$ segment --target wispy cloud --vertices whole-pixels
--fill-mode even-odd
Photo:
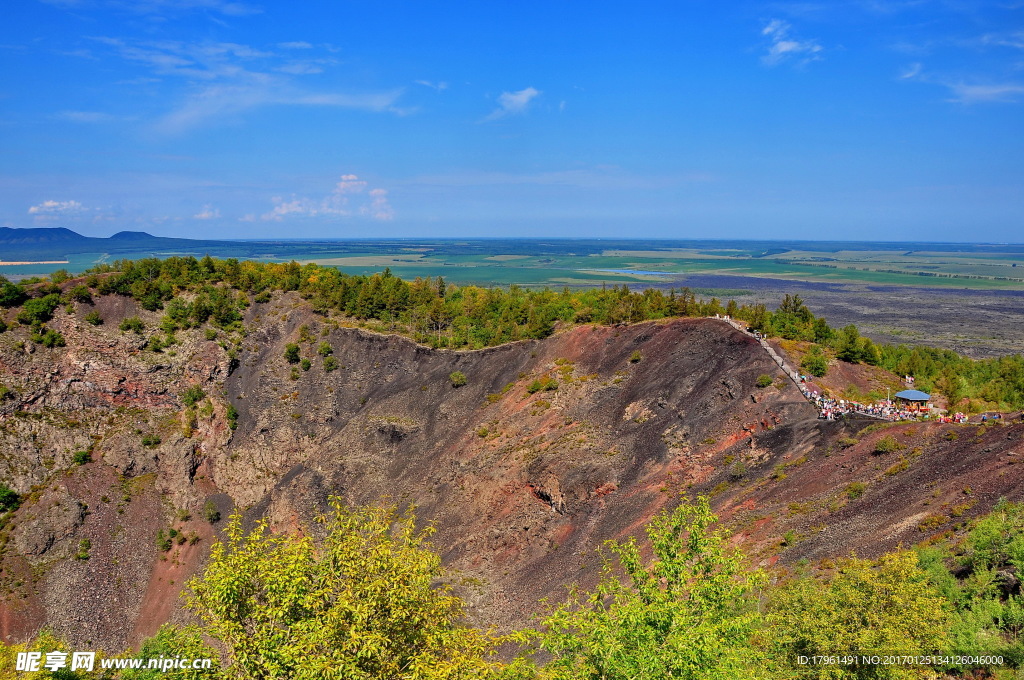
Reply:
[[[367,217],[377,220],[387,221],[394,217],[394,212],[389,203],[387,190],[380,188],[369,189],[366,181],[353,174],[346,174],[341,176],[330,194],[319,199],[294,195],[287,199],[280,197],[273,197],[274,209],[260,216],[263,221],[281,221],[297,217],[311,218],[324,217]],[[247,215],[241,219],[249,222],[255,218],[251,215]]]
[[[920,62],[916,62],[907,66],[901,73],[899,77],[902,79],[913,79],[918,77],[922,73],[923,66]]]
[[[789,23],[779,19],[772,19],[761,31],[762,35],[767,37],[769,41],[767,51],[762,57],[762,63],[770,66],[774,66],[788,60],[795,60],[802,64],[818,59],[823,49],[814,39],[802,40],[792,36],[792,27]]]
[[[210,122],[215,122],[257,107],[272,105],[319,106],[403,113],[396,105],[402,89],[365,93],[311,91],[300,82],[302,76],[316,74],[338,62],[330,56],[300,60],[243,44],[228,42],[130,41],[118,38],[96,37],[95,41],[112,48],[124,59],[143,65],[154,75],[172,82],[177,79],[186,86],[179,104],[156,120],[153,127],[162,134],[179,134]],[[297,43],[285,43],[296,48]]]
[[[426,80],[416,80],[415,83],[438,91],[442,91],[447,90],[449,86],[447,82],[441,81],[436,83]]]
[[[253,4],[234,0],[40,0],[46,4],[72,9],[109,8],[140,15],[159,15],[180,14],[195,11],[203,11],[230,17],[239,17],[262,13],[262,9]]]
[[[311,43],[303,41],[294,41],[290,42],[284,42],[278,43],[278,47],[282,49],[303,50],[311,49],[314,47]]]
[[[65,215],[83,212],[84,208],[83,204],[75,200],[60,201],[52,200],[47,200],[37,205],[31,206],[28,210],[28,214],[35,215]]]
[[[498,98],[498,107],[482,120],[486,121],[493,121],[511,115],[517,115],[526,112],[532,101],[542,94],[542,92],[532,87],[528,87],[522,90],[514,92],[503,92]]]
[[[946,83],[954,97],[948,101],[956,103],[969,104],[992,102],[1016,103],[1024,99],[1024,85],[1016,83],[981,84],[960,83]]]
[[[120,117],[105,112],[87,111],[63,111],[55,115],[56,118],[73,122],[80,123],[94,124],[111,122],[119,120]]]
[[[926,72],[921,63],[912,63],[900,75],[901,80],[941,86],[947,88],[951,94],[948,102],[967,105],[989,103],[1016,103],[1024,99],[1024,84],[1017,82],[1000,82],[996,79],[988,79],[978,76],[970,80],[962,78],[956,79]]]
[[[220,210],[210,205],[204,205],[200,212],[194,215],[193,218],[199,220],[204,220],[219,219],[221,216]]]

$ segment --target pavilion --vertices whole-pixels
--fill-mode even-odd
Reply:
[[[894,396],[913,410],[926,410],[931,396],[927,393],[917,390],[905,390],[895,394]]]

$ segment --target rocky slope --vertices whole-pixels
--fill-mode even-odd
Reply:
[[[369,333],[313,314],[299,298],[289,293],[248,309],[244,337],[198,329],[176,332],[178,343],[158,353],[145,348],[161,317],[112,295],[58,314],[49,324],[68,339],[64,349],[33,346],[24,327],[0,334],[0,383],[10,389],[0,404],[0,478],[25,497],[3,530],[1,632],[6,640],[21,640],[45,624],[75,643],[120,650],[139,641],[165,620],[181,618],[181,585],[198,570],[227,515],[236,507],[250,520],[266,516],[277,531],[308,527],[332,494],[354,503],[415,503],[419,519],[436,525],[435,542],[478,621],[511,628],[538,611],[540,598],[560,598],[569,584],[594,582],[601,542],[635,535],[654,513],[677,502],[681,493],[711,493],[724,522],[759,563],[829,559],[856,551],[867,556],[944,533],[1002,498],[1020,499],[1024,424],[987,426],[903,425],[860,433],[869,423],[824,423],[753,340],[718,320],[690,319],[616,327],[576,327],[549,338],[472,352],[434,351],[401,337]],[[116,330],[120,319],[138,315],[149,329],[140,334]],[[285,361],[286,343],[297,343],[309,369]],[[326,370],[319,347],[329,344],[337,370]],[[895,438],[896,450],[875,454],[882,437]],[[95,308],[106,323],[91,327],[83,316]],[[777,376],[775,386],[756,388],[760,374]],[[455,388],[450,375],[464,373],[467,384]],[[215,507],[223,518],[212,525],[205,516]],[[159,531],[172,547],[156,545]]]

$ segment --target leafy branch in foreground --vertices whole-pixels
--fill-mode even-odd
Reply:
[[[605,559],[600,585],[594,592],[584,595],[575,590],[567,602],[555,608],[543,621],[544,630],[539,634],[540,647],[555,657],[545,668],[545,676],[554,680],[597,678],[604,680],[638,680],[732,678],[747,680],[762,677],[762,659],[752,642],[759,620],[755,594],[768,580],[762,571],[747,572],[739,552],[726,547],[722,534],[709,530],[715,520],[706,497],[701,497],[694,505],[684,504],[674,511],[661,513],[646,528],[655,555],[649,567],[644,564],[636,541],[606,544],[618,560]],[[626,583],[616,577],[616,564],[625,572]]]
[[[222,643],[228,654],[227,677],[254,679],[272,678],[370,680],[511,678],[512,669],[490,659],[502,639],[460,624],[464,603],[444,586],[435,586],[442,573],[440,559],[427,543],[433,529],[416,530],[412,513],[399,514],[395,508],[348,508],[334,498],[332,515],[321,519],[327,534],[319,549],[308,536],[270,536],[264,522],[246,536],[239,515],[233,515],[226,530],[227,541],[214,546],[206,573],[189,584],[193,593],[189,604],[207,624],[207,632]]]

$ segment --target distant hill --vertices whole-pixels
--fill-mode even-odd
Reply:
[[[87,237],[66,228],[20,228],[0,227],[0,261],[38,261],[63,259],[69,255],[83,253],[107,253],[113,256],[130,253],[136,255],[141,251],[173,251],[200,254],[213,250],[220,252],[239,250],[239,243],[233,242],[156,237],[145,232],[127,231],[119,232],[108,238]],[[238,256],[246,256],[248,252],[239,252]]]

